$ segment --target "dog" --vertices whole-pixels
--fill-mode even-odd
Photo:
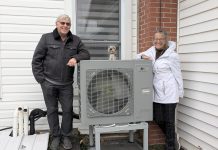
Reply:
[[[108,48],[109,60],[116,60],[116,57],[117,51],[115,46],[111,45],[112,46],[108,46]]]

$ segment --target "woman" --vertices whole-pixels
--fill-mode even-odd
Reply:
[[[175,110],[176,106],[179,101],[179,97],[183,98],[183,84],[180,66],[180,63],[178,55],[175,51],[176,49],[176,43],[171,41],[167,41],[167,33],[164,31],[157,31],[154,36],[154,46],[143,52],[137,55],[137,58],[140,59],[151,60],[153,64],[153,71],[154,75],[153,84],[154,89],[153,110],[154,120],[160,127],[166,136],[166,150],[175,150]]]

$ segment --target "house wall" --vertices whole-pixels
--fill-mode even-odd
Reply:
[[[30,109],[30,111],[35,108],[45,109],[43,98],[40,86],[36,82],[32,74],[31,65],[31,61],[34,49],[40,38],[43,33],[50,32],[54,29],[55,25],[55,20],[58,15],[64,13],[64,1],[52,0],[25,0],[19,1],[7,0],[9,1],[0,0],[0,57],[1,73],[0,114],[0,128],[10,126],[12,126],[13,117],[13,113],[14,109],[18,106],[28,106]],[[46,118],[39,119],[36,123],[40,125],[36,127],[42,129],[47,128],[47,125],[45,124]]]
[[[177,115],[177,128],[182,147],[189,150],[218,150],[218,47],[218,16],[217,18],[218,10],[218,0],[200,0],[196,1],[188,0],[179,0],[179,10],[178,14],[179,20],[178,26],[179,30],[178,43],[178,49],[181,60],[182,72],[183,72],[185,96],[179,103]]]
[[[139,5],[138,9],[139,9],[138,15],[139,19],[139,35],[138,33],[139,41],[139,52],[143,51],[147,49],[152,46],[153,37],[155,32],[159,29],[161,29],[166,30],[169,34],[169,40],[171,40],[176,41],[177,35],[177,0],[139,0]],[[155,122],[149,122],[149,145],[162,144],[166,143],[165,142],[165,137],[164,135],[158,126]]]
[[[45,109],[42,92],[39,84],[35,80],[32,74],[31,65],[32,56],[35,48],[40,38],[43,33],[51,32],[55,27],[55,20],[58,15],[65,13],[69,15],[74,23],[76,18],[75,13],[76,4],[74,0],[19,0],[15,2],[14,0],[0,0],[0,129],[5,127],[12,126],[13,116],[13,112],[17,106],[28,106],[31,110],[36,108]],[[138,35],[137,22],[137,0],[128,0],[128,5],[131,9],[131,21],[127,20],[131,23],[131,32],[130,42],[127,41],[130,46],[125,58],[133,58],[137,52],[137,39]],[[48,129],[47,120],[46,118],[41,118],[36,123],[36,130]],[[78,87],[75,83],[74,111],[79,113],[78,91]],[[73,126],[78,127],[80,123],[78,120],[75,120]],[[76,34],[75,28],[75,24],[72,24],[72,32]],[[127,5],[126,1],[122,0]]]

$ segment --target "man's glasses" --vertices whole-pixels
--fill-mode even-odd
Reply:
[[[66,25],[65,24],[68,26],[72,25],[68,22],[58,22],[62,25]]]

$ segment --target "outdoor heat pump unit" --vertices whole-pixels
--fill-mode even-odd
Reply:
[[[107,60],[85,60],[80,62],[79,71],[79,85],[80,107],[81,126],[98,125],[100,124],[103,125],[121,123],[125,123],[147,121],[151,121],[153,118],[153,109],[152,102],[153,94],[152,79],[153,81],[152,65],[151,61],[139,60],[117,60],[113,61]]]

